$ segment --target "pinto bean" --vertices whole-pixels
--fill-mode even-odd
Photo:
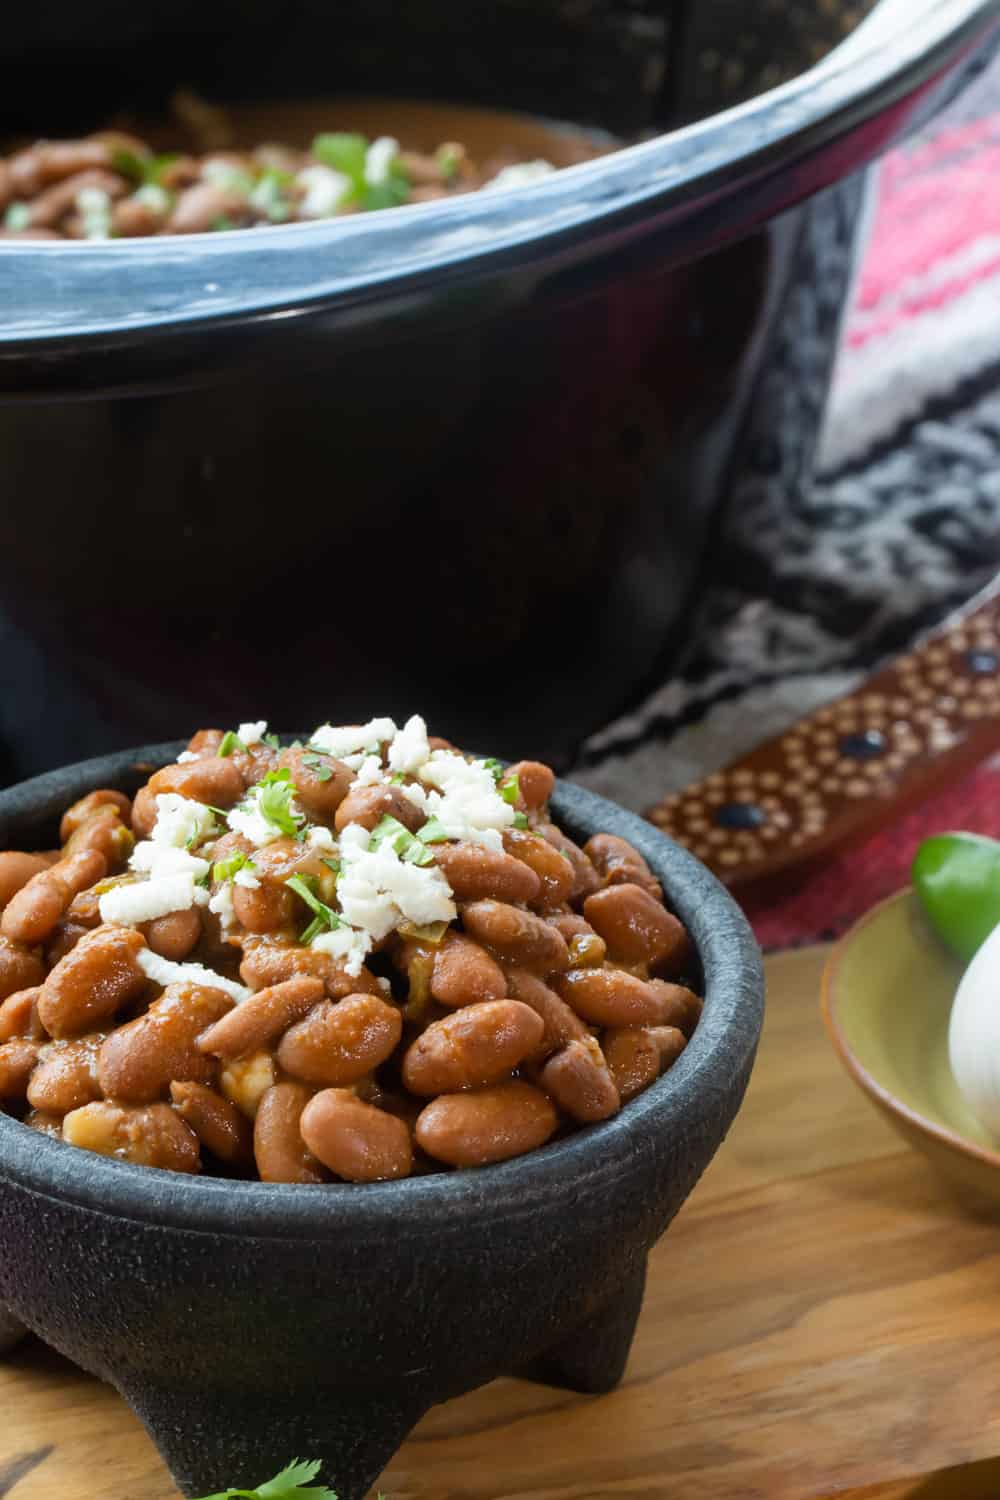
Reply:
[[[199,233],[211,230],[219,219],[242,220],[246,217],[247,204],[244,196],[212,182],[200,181],[180,192],[167,224],[167,230],[172,233]]]
[[[328,1180],[321,1165],[307,1147],[301,1133],[301,1115],[313,1096],[313,1091],[300,1083],[281,1082],[268,1089],[261,1100],[253,1130],[253,1148],[259,1176],[262,1181],[307,1184],[318,1184]]]
[[[202,1146],[220,1161],[235,1167],[245,1168],[253,1161],[252,1132],[249,1123],[232,1102],[205,1085],[189,1080],[170,1082],[170,1097],[176,1112],[194,1131]]]
[[[603,1120],[618,1112],[621,1102],[618,1089],[597,1040],[590,1035],[584,1039],[571,1042],[551,1057],[542,1070],[540,1084],[565,1113],[582,1124]]]
[[[238,922],[249,931],[259,933],[276,931],[292,923],[299,904],[295,893],[286,886],[287,879],[298,874],[311,874],[331,882],[335,879],[332,872],[323,866],[317,853],[299,841],[291,838],[281,838],[253,853],[253,875],[259,884],[249,888],[234,882],[232,890],[234,910]],[[321,889],[320,895],[331,894]]]
[[[98,1062],[98,1076],[102,1092],[110,1098],[137,1104],[150,1103],[167,1095],[171,1081],[190,1081],[211,1084],[218,1074],[218,1063],[200,1051],[195,1043],[200,1033],[232,1009],[233,1001],[221,990],[184,981],[170,984],[142,1016],[115,1029],[102,1044]]]
[[[306,1082],[339,1087],[356,1082],[386,1060],[399,1042],[402,1032],[402,1018],[398,1009],[375,995],[355,994],[338,1002],[322,1001],[302,1020],[285,1032],[277,1051],[278,1062],[286,1072]]]
[[[442,871],[458,901],[475,901],[488,898],[512,902],[530,902],[537,898],[541,890],[540,879],[527,864],[509,854],[488,849],[476,843],[459,842],[433,846],[434,861]]]
[[[43,187],[87,170],[108,167],[111,163],[111,153],[107,143],[94,138],[76,140],[56,141],[41,141],[17,153],[8,162],[14,188],[14,196],[34,196]]]
[[[47,940],[44,950],[46,964],[50,969],[60,962],[94,926],[99,924],[85,924],[72,921],[67,917],[58,923]]]
[[[121,822],[129,824],[131,820],[131,801],[125,794],[113,789],[99,789],[89,793],[70,806],[62,816],[59,833],[61,843],[65,844],[96,812],[109,808],[115,810]]]
[[[325,992],[323,982],[314,976],[301,976],[257,992],[231,1010],[199,1037],[197,1043],[199,1050],[227,1060],[242,1056],[265,1047],[308,1013],[322,1000]]]
[[[354,779],[354,772],[339,760],[327,754],[300,748],[283,750],[278,763],[291,771],[297,801],[313,817],[326,821],[332,819],[346,796]]]
[[[529,1006],[543,1019],[543,1038],[526,1060],[535,1061],[548,1056],[571,1041],[584,1039],[588,1034],[587,1028],[573,1010],[543,981],[527,970],[510,965],[505,970],[510,996]]]
[[[175,962],[184,960],[198,944],[202,934],[202,922],[198,908],[188,908],[152,920],[141,925],[140,929],[150,950],[159,955]]]
[[[591,837],[584,847],[584,851],[606,886],[625,883],[639,885],[657,900],[662,900],[662,889],[642,855],[627,841],[616,835],[601,833]]]
[[[25,1100],[29,1082],[38,1059],[41,1044],[27,1038],[16,1038],[0,1045],[0,1101],[12,1101],[19,1104]]]
[[[495,953],[502,962],[512,963],[543,975],[567,968],[570,962],[567,946],[560,934],[536,915],[499,901],[481,900],[466,906],[462,912],[464,926],[471,935]]]
[[[347,975],[343,962],[324,952],[269,940],[263,937],[245,942],[240,974],[243,981],[250,989],[259,990],[306,974],[320,978],[324,983],[327,995],[335,1001],[353,993],[371,993],[380,996],[382,992],[375,976],[364,966],[358,976]]]
[[[45,871],[50,866],[44,856],[37,854],[15,851],[0,852],[0,908],[5,907],[12,898],[35,876]]]
[[[32,945],[43,941],[58,923],[77,892],[99,880],[106,872],[106,860],[94,849],[70,855],[33,877],[8,903],[0,920],[0,931],[9,939]]]
[[[276,1070],[273,1057],[269,1051],[261,1050],[244,1057],[231,1060],[223,1066],[219,1078],[219,1085],[223,1094],[250,1120],[255,1120],[261,1100],[268,1090],[276,1081]]]
[[[548,843],[564,855],[573,867],[574,875],[574,883],[568,899],[572,903],[577,905],[590,894],[600,888],[602,883],[601,878],[584,851],[557,826],[548,822],[539,823],[537,830]]]
[[[190,739],[186,748],[188,752],[197,756],[215,756],[225,736],[224,730],[212,728],[198,730]]]
[[[339,1177],[351,1182],[369,1182],[407,1177],[412,1169],[412,1147],[409,1128],[404,1120],[360,1100],[349,1090],[331,1088],[318,1093],[303,1110],[300,1125],[303,1140],[311,1153]]]
[[[147,784],[138,791],[132,805],[131,822],[132,830],[138,838],[147,839],[151,836],[157,820],[157,811],[154,793]]]
[[[371,831],[384,816],[391,815],[411,832],[416,832],[426,821],[425,815],[402,791],[398,786],[375,785],[371,786],[355,786],[338,806],[335,818],[335,826],[338,832],[351,823],[357,823]]]
[[[502,780],[508,782],[516,776],[519,789],[519,802],[525,811],[536,811],[541,808],[549,801],[555,786],[555,776],[551,768],[542,763],[534,761],[519,761],[508,768],[504,773]]]
[[[120,197],[127,191],[125,183],[114,174],[95,168],[80,171],[49,187],[34,197],[29,205],[31,227],[51,229],[55,227],[64,216],[74,211],[78,194],[85,189],[96,189],[107,194],[112,199]]]
[[[103,855],[109,872],[124,868],[136,842],[131,829],[122,822],[116,808],[106,807],[96,811],[75,829],[65,844],[63,854],[67,856],[92,849]]]
[[[514,1069],[538,1047],[544,1034],[543,1019],[529,1006],[514,1000],[503,1000],[467,1006],[429,1025],[415,1040],[404,1055],[402,1075],[405,1086],[414,1094],[428,1096],[459,1091],[498,1082]]]
[[[33,1109],[25,1118],[23,1123],[30,1128],[47,1135],[54,1139],[62,1141],[62,1117]]]
[[[168,1104],[156,1103],[145,1106],[128,1106],[100,1100],[69,1113],[63,1121],[63,1138],[68,1144],[139,1165],[195,1174],[201,1166],[197,1135]]]
[[[687,1043],[687,1039],[682,1031],[675,1027],[669,1026],[659,1026],[651,1029],[651,1033],[656,1043],[659,1054],[661,1072],[668,1070],[678,1058],[683,1051]]]
[[[106,925],[81,938],[70,952],[59,961],[44,980],[38,1002],[39,1019],[51,1037],[60,1038],[90,1032],[112,1017],[125,1003],[141,993],[148,980],[136,960],[145,945],[142,935],[132,929]]]
[[[0,1001],[18,991],[41,984],[45,976],[45,968],[40,958],[26,946],[0,935]]]
[[[607,886],[584,901],[584,915],[606,943],[612,959],[627,964],[666,964],[679,969],[689,948],[687,932],[678,919],[640,885],[625,882]]]
[[[448,932],[433,954],[429,993],[441,1004],[449,1008],[457,1008],[475,1003],[503,999],[508,991],[503,972],[500,967],[481,946],[460,932],[452,930]]]
[[[503,836],[505,850],[534,872],[540,883],[539,893],[534,897],[525,899],[539,911],[550,912],[568,901],[575,885],[575,871],[568,858],[541,836],[520,830],[506,830]]]
[[[602,1037],[602,1047],[609,1067],[623,1104],[648,1087],[660,1074],[660,1051],[653,1027],[635,1026],[608,1029]]]
[[[418,1118],[415,1133],[417,1143],[427,1155],[456,1167],[478,1167],[521,1155],[542,1145],[552,1136],[558,1125],[558,1116],[550,1099],[541,1090],[521,1081],[513,1080],[474,1091],[440,1096],[425,1107]]]
[[[221,757],[217,755],[182,764],[169,765],[154,773],[147,785],[153,796],[165,793],[174,793],[202,803],[228,809],[243,797],[246,788],[239,768],[232,757]]]
[[[599,969],[577,969],[557,976],[551,981],[558,994],[585,1020],[596,1025],[616,1026],[658,1024],[663,1016],[663,1000],[649,984],[622,970],[606,967]]]
[[[0,1044],[16,1038],[44,1039],[45,1033],[38,1018],[37,1005],[40,988],[36,986],[12,993],[0,1003]]]
[[[112,226],[114,237],[119,238],[143,237],[156,234],[164,222],[165,214],[150,202],[129,198],[120,201],[115,205],[112,214]]]
[[[79,1038],[52,1042],[42,1047],[27,1092],[28,1102],[36,1109],[59,1117],[102,1097],[97,1075],[97,1057],[104,1038],[103,1034],[94,1034]]]
[[[654,979],[649,981],[649,986],[659,998],[662,1007],[659,1024],[679,1029],[687,1038],[691,1036],[701,1016],[703,1005],[701,998],[688,988],[661,980]]]
[[[73,898],[66,910],[65,920],[90,930],[101,925],[100,906],[100,894],[93,886],[77,893]],[[113,877],[115,883],[119,883],[118,878]]]

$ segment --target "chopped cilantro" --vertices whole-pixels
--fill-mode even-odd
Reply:
[[[318,161],[340,172],[350,179],[352,185],[351,200],[360,198],[364,194],[365,182],[365,168],[368,145],[368,139],[360,134],[341,132],[319,134],[312,141],[311,153]]]
[[[322,857],[320,862],[336,875],[339,876],[341,872],[341,864],[339,860],[331,857]]]
[[[217,757],[228,757],[237,751],[241,753],[247,753],[247,748],[234,731],[228,731],[224,735],[217,749]]]
[[[328,759],[323,759],[321,752],[308,752],[303,755],[303,762],[313,773],[317,780],[324,783],[330,780],[333,774],[333,770]]]
[[[459,148],[452,144],[444,144],[438,148],[436,159],[439,170],[446,181],[453,181],[457,173],[461,159],[461,154]]]
[[[194,881],[195,885],[204,887],[208,886],[211,872],[206,870],[204,873],[196,877]]]
[[[285,885],[301,898],[315,915],[313,920],[300,936],[300,942],[307,946],[319,932],[326,930],[334,930],[342,925],[341,917],[325,903],[321,901],[316,893],[317,877],[307,876],[293,876],[286,880]]]
[[[4,227],[16,233],[30,227],[32,215],[29,205],[23,202],[14,201],[8,206],[4,218]]]
[[[237,852],[225,859],[214,864],[211,872],[213,880],[219,883],[231,881],[239,870],[245,869],[252,872],[254,868],[253,860],[245,853],[241,851]]]
[[[431,816],[419,831],[417,836],[421,842],[427,845],[446,841],[451,838],[438,818]]]
[[[515,811],[513,825],[516,829],[528,829],[528,817],[523,813],[519,811]]]
[[[212,222],[210,226],[213,231],[227,231],[236,229],[237,226],[232,219],[225,215],[218,215]]]
[[[390,781],[390,785],[404,785],[406,779],[404,773],[398,772],[391,776]]]
[[[160,185],[164,170],[177,159],[177,153],[159,154],[138,154],[126,148],[120,148],[113,153],[112,166],[114,170],[140,185]]]
[[[433,856],[421,840],[408,831],[403,824],[387,813],[380,820],[372,832],[369,844],[369,850],[374,850],[387,842],[402,860],[420,866],[426,866],[433,863]]]
[[[291,773],[286,767],[280,770],[268,772],[257,785],[257,807],[263,817],[287,836],[299,838],[303,836],[302,827],[304,815],[292,809],[291,804],[295,789],[291,779]]]
[[[263,742],[271,748],[277,751],[281,749],[281,743],[278,735],[273,733],[267,733],[263,735]]]
[[[484,768],[488,769],[497,783],[503,774],[503,767],[501,761],[493,757],[485,759],[482,763]]]
[[[512,805],[516,803],[520,796],[519,780],[516,772],[513,776],[498,785],[498,790],[503,800],[507,803]]]

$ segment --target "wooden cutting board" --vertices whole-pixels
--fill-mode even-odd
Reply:
[[[507,1379],[430,1413],[381,1479],[390,1500],[812,1500],[845,1493],[858,1500],[983,1500],[1000,1490],[1000,1342],[1000,1235],[996,1221],[974,1218],[954,1204],[920,1157],[902,1145],[842,1073],[825,1040],[816,1007],[823,950],[811,949],[769,960],[769,1015],[746,1105],[724,1147],[653,1257],[646,1304],[625,1382],[617,1392],[597,1400]],[[33,1342],[0,1367],[0,1496],[16,1500],[176,1500],[176,1492],[140,1425],[113,1393]]]

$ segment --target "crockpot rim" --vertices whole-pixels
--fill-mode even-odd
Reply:
[[[294,317],[333,305],[409,289],[432,275],[465,271],[514,256],[528,260],[587,235],[608,236],[638,214],[649,219],[734,194],[743,185],[783,167],[841,130],[863,123],[1000,25],[1000,0],[944,0],[879,42],[864,44],[860,35],[879,7],[826,59],[785,84],[718,114],[561,172],[535,185],[309,224],[110,242],[0,241],[0,268],[17,287],[16,303],[0,327],[0,350],[9,355],[19,348],[125,342],[249,320]],[[129,316],[85,313],[101,275],[128,284]],[[277,259],[296,268],[299,291],[268,267]],[[366,268],[361,274],[329,267],[338,252]],[[727,240],[750,226],[734,218],[725,229]],[[241,290],[223,289],[238,264]]]
[[[560,821],[580,832],[617,831],[641,849],[694,938],[704,975],[705,1009],[700,1023],[674,1068],[610,1120],[577,1132],[525,1156],[489,1167],[366,1185],[333,1184],[311,1187],[188,1176],[117,1162],[53,1140],[0,1112],[0,1174],[43,1199],[67,1201],[99,1213],[168,1228],[246,1236],[305,1239],[329,1234],[348,1221],[353,1233],[378,1238],[403,1224],[407,1234],[456,1232],[469,1223],[512,1218],[600,1199],[603,1184],[618,1175],[651,1168],[671,1154],[673,1139],[708,1125],[716,1098],[733,1077],[748,1073],[763,1022],[764,982],[760,953],[747,922],[730,895],[704,866],[650,823],[583,788],[561,780],[552,801]],[[0,792],[0,843],[7,839],[7,819],[44,819],[49,809],[90,788],[126,780],[135,767],[169,763],[184,746],[184,741],[109,754],[49,772]]]

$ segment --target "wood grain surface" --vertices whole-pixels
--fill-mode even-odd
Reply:
[[[811,949],[769,960],[770,996],[764,1039],[746,1105],[726,1144],[652,1259],[646,1304],[625,1382],[616,1393],[596,1400],[508,1379],[430,1413],[382,1478],[387,1500],[759,1500],[811,1500],[847,1494],[854,1500],[987,1500],[1000,1490],[1000,1346],[1000,1234],[997,1223],[958,1207],[919,1157],[899,1142],[840,1070],[823,1035],[816,1004],[822,950]],[[113,1393],[33,1342],[0,1367],[0,1496],[16,1500],[176,1500],[176,1493],[141,1426]]]

